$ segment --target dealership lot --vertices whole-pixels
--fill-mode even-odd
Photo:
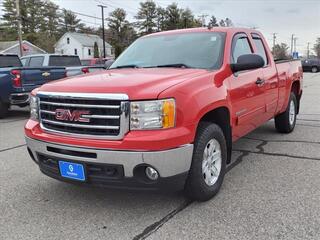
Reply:
[[[288,135],[280,134],[275,131],[273,120],[267,123],[234,144],[233,160],[220,193],[213,200],[203,203],[189,202],[179,193],[169,194],[117,191],[113,190],[84,188],[59,182],[42,175],[27,153],[23,133],[23,126],[28,116],[28,109],[18,109],[10,113],[10,117],[0,121],[0,239],[171,239],[320,239],[320,86],[320,74],[305,73],[303,97],[295,131]]]

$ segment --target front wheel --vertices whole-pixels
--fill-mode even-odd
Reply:
[[[185,192],[188,198],[199,201],[207,201],[217,194],[222,184],[226,169],[227,152],[226,141],[223,133],[220,127],[213,123],[205,122],[201,122],[198,128],[196,139],[194,145],[194,149],[192,162],[185,188]]]
[[[292,92],[291,91],[290,97],[286,111],[282,113],[275,117],[275,126],[278,132],[283,133],[289,133],[293,131],[296,123],[297,109],[297,100],[295,94]]]

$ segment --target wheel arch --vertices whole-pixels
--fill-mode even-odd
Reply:
[[[204,122],[209,122],[217,124],[222,130],[224,134],[226,140],[227,150],[227,163],[231,163],[232,143],[232,128],[230,122],[230,111],[228,107],[224,106],[220,106],[213,109],[211,109],[204,114],[200,119],[198,123],[197,127],[197,129],[200,123],[201,122],[206,121]]]

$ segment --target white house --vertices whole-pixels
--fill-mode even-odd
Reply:
[[[59,54],[74,55],[78,55],[80,59],[89,59],[94,57],[94,45],[96,41],[98,45],[100,58],[103,56],[103,40],[97,35],[71,32],[67,32],[59,39],[55,45],[55,53]],[[113,56],[113,51],[112,47],[109,43],[105,42],[106,56],[109,57]]]
[[[0,54],[16,54],[20,56],[20,50],[19,41],[3,41],[5,42],[0,42]],[[25,40],[22,41],[22,46],[23,54],[24,56],[34,54],[41,54],[46,53],[46,51]]]

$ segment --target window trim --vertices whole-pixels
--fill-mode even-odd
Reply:
[[[269,55],[264,42],[262,38],[259,34],[255,33],[251,33],[251,38],[252,36],[253,43],[256,48],[257,51],[257,47],[254,41],[255,39],[259,39],[261,42],[264,49],[267,60],[267,62],[265,66],[263,68],[269,67],[270,65],[270,61],[271,63],[269,56]],[[257,53],[256,51],[255,53]]]
[[[233,58],[233,54],[235,46],[237,40],[241,38],[247,38],[249,44],[250,50],[251,48],[251,53],[254,53],[254,50],[252,44],[248,35],[244,32],[237,32],[239,33],[235,33],[232,39],[231,49],[230,56],[230,63],[235,63]]]

